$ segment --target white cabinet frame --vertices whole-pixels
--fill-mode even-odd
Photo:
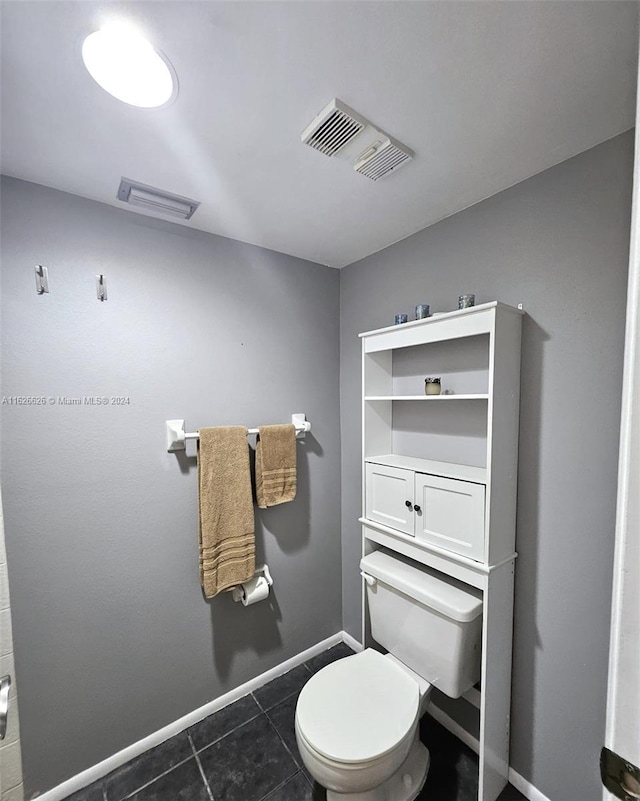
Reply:
[[[471,691],[468,696],[480,712],[479,772],[479,801],[495,801],[507,782],[509,761],[509,736],[515,547],[515,531],[522,310],[494,302],[437,317],[362,333],[362,406],[363,462],[362,555],[382,547],[395,551],[477,588],[483,592],[483,616],[481,692]],[[389,471],[398,470],[399,479],[409,471],[481,485],[484,520],[484,543],[469,556],[440,546],[436,538],[422,539],[400,529],[397,522],[382,515],[373,520],[367,517],[367,462],[385,465]],[[483,466],[462,465],[459,458],[448,463],[431,461],[427,452],[423,458],[394,452],[394,403],[417,403],[426,421],[433,408],[461,409],[459,404],[474,403],[474,414],[486,417],[486,460]],[[393,355],[395,350],[454,340],[464,349],[466,337],[487,337],[488,367],[483,386],[464,395],[421,396],[417,382],[415,394],[394,394]],[[370,631],[366,594],[363,586],[362,642],[367,647],[374,645]],[[414,495],[411,503],[420,502]]]

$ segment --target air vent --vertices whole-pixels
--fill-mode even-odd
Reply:
[[[301,138],[303,142],[318,150],[328,156],[332,156],[359,134],[368,123],[350,108],[335,98],[329,103],[303,132]]]
[[[119,200],[152,212],[187,220],[189,220],[200,204],[195,200],[165,192],[159,189],[124,178],[122,178],[117,196]]]
[[[383,140],[376,142],[363,153],[354,165],[354,169],[358,172],[375,181],[394,171],[412,159],[413,153],[405,146],[389,137]]]

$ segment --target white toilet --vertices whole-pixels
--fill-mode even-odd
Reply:
[[[419,723],[433,685],[451,697],[458,697],[479,680],[482,619],[482,593],[401,556],[381,550],[364,557],[360,565],[366,584],[372,638],[389,652],[384,656],[372,648],[328,665],[309,680],[300,693],[296,709],[295,728],[298,747],[307,770],[327,791],[327,801],[412,801],[424,785],[429,765],[429,753],[419,739]]]

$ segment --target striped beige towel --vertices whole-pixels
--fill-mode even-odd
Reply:
[[[201,584],[206,597],[210,598],[253,577],[255,569],[254,517],[246,427],[236,426],[199,429],[198,470],[200,526],[199,548]]]
[[[296,449],[295,426],[291,424],[258,427],[259,433],[256,448],[256,487],[257,503],[260,508],[265,508],[293,500],[296,494],[297,483],[296,470]]]

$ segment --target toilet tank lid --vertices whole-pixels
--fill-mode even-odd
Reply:
[[[375,578],[382,583],[391,586],[411,598],[443,615],[459,622],[470,622],[482,613],[482,595],[479,590],[417,563],[399,554],[390,555],[382,550],[378,550],[362,558],[360,565],[361,570]]]

